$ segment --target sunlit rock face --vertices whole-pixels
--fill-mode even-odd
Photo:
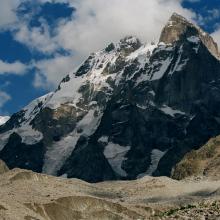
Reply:
[[[174,14],[163,30],[158,44],[143,44],[135,37],[128,36],[116,43],[111,43],[105,49],[91,54],[77,71],[66,76],[55,91],[35,100],[19,112],[13,115],[0,129],[0,158],[4,160],[10,168],[18,167],[54,175],[79,178],[91,182],[121,179],[135,179],[147,175],[159,176],[163,175],[170,176],[173,168],[184,156],[188,152],[194,149],[198,149],[212,137],[220,134],[220,80],[220,64],[216,45],[210,36],[181,16]]]
[[[200,27],[196,26],[192,23],[180,15],[174,13],[169,20],[167,24],[163,29],[160,38],[160,42],[163,42],[167,44],[172,44],[175,42],[185,38],[186,36],[191,37],[199,37],[203,43],[209,50],[214,56],[218,57],[220,56],[217,43],[216,43],[210,35],[203,31]]]

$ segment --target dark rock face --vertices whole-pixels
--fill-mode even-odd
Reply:
[[[78,178],[85,180],[89,182],[99,182],[105,180],[116,180],[117,178],[116,174],[114,172],[109,164],[103,154],[103,151],[96,142],[94,145],[91,143],[87,146],[81,142],[79,140],[78,144],[77,149],[74,150],[71,155],[64,164],[58,174],[59,175],[67,174],[67,177],[71,177]],[[85,166],[86,163],[89,166]]]
[[[7,144],[6,144],[4,148],[0,153],[0,158],[4,161],[5,161],[9,168],[11,169],[17,167],[18,167],[22,169],[30,169],[34,171],[35,172],[42,172],[43,159],[44,157],[45,149],[42,143],[40,142],[36,144],[29,146],[23,143],[22,144],[21,138],[18,134],[14,133],[10,136],[10,137]]]
[[[120,179],[134,179],[146,175],[158,176],[163,175],[170,176],[172,168],[182,159],[187,152],[199,148],[212,137],[220,134],[220,75],[220,63],[216,44],[211,37],[179,15],[174,14],[162,32],[159,45],[142,45],[139,40],[134,37],[126,37],[117,44],[111,44],[102,51],[92,54],[79,69],[76,73],[68,75],[61,83],[56,91],[36,100],[20,112],[14,115],[4,126],[0,127],[0,150],[0,158],[7,162],[10,168],[18,167],[60,176],[74,177],[93,182]]]

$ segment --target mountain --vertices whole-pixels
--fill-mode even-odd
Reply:
[[[17,167],[59,176],[73,177],[92,182],[121,179],[135,179],[146,175],[161,176],[170,176],[173,168],[189,151],[199,149],[211,138],[220,134],[220,75],[220,63],[217,45],[209,35],[181,16],[175,13],[171,17],[161,33],[159,43],[143,44],[135,37],[126,37],[116,44],[111,43],[103,50],[91,54],[77,71],[66,76],[55,91],[35,100],[19,112],[11,116],[10,120],[0,127],[0,157],[11,168]]]

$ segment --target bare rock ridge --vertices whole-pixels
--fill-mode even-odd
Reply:
[[[163,42],[166,44],[172,44],[177,41],[181,39],[184,34],[184,37],[190,37],[194,36],[195,37],[199,37],[204,44],[209,50],[213,55],[219,58],[220,56],[219,50],[217,44],[209,34],[205,32],[199,27],[187,20],[187,19],[176,13],[174,13],[169,20],[167,24],[163,29],[160,38],[159,42]]]

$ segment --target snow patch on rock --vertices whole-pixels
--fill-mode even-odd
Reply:
[[[122,166],[123,161],[126,160],[125,156],[128,151],[129,151],[131,147],[129,146],[121,146],[117,144],[111,142],[110,141],[106,147],[105,147],[104,151],[104,155],[108,161],[114,171],[121,176],[127,176],[127,173],[123,170],[121,166]]]
[[[106,136],[103,136],[99,138],[98,141],[100,143],[108,143],[108,138],[110,137]]]
[[[63,164],[66,160],[71,154],[75,148],[80,137],[83,136],[88,137],[86,136],[91,136],[96,130],[99,125],[102,115],[100,111],[97,117],[95,113],[95,112],[99,110],[95,109],[91,109],[83,118],[81,121],[79,121],[75,129],[69,134],[61,140],[59,142],[55,142],[53,145],[48,148],[46,153],[45,156],[43,169],[43,173],[49,174],[52,175],[56,175],[58,170],[62,167]],[[81,132],[78,131],[80,130]]]
[[[6,123],[10,118],[9,116],[0,116],[0,126]]]
[[[157,149],[153,149],[151,153],[151,164],[145,173],[140,174],[139,173],[138,178],[141,178],[145,176],[151,176],[156,170],[161,159],[166,153],[168,151],[161,151]]]
[[[68,82],[62,83],[60,84],[60,88],[53,95],[47,104],[48,107],[52,109],[57,109],[60,105],[68,103],[70,105],[77,107],[77,105],[82,97],[82,94],[79,92],[80,88],[88,83],[92,85],[93,85],[95,91],[98,91],[102,89],[100,88],[109,88],[107,89],[112,90],[106,80],[110,77],[114,78],[117,75],[113,74],[107,74],[109,73],[103,74],[103,73],[107,65],[115,63],[116,60],[119,54],[115,51],[108,53],[103,50],[96,53],[95,53],[93,58],[90,62],[91,67],[87,73],[81,76],[77,76],[74,74],[69,74],[70,78]]]
[[[39,113],[40,109],[44,107],[44,106],[50,99],[54,93],[52,92],[50,93],[49,93],[34,100],[29,104],[25,107],[23,109],[25,112],[24,119],[26,120],[22,123],[26,124],[34,119],[35,116]]]
[[[192,37],[188,37],[187,39],[189,42],[196,43],[196,44],[200,42],[200,38],[197,36],[190,36]]]
[[[9,138],[11,134],[16,133],[22,138],[22,143],[26,144],[27,145],[32,145],[36,144],[41,141],[43,137],[42,133],[34,129],[28,124],[23,124],[21,127],[15,128],[7,132],[0,134],[0,151],[2,150],[7,143]]]
[[[141,47],[132,53],[127,57],[127,60],[133,60],[137,59],[140,64],[140,68],[144,68],[145,64],[150,61],[149,60],[149,59],[152,54],[154,50],[157,46],[156,44],[148,44],[141,46]]]
[[[162,105],[164,106],[159,109],[166,114],[171,116],[174,117],[176,113],[177,114],[180,114],[185,115],[185,113],[179,110],[172,109],[171,107],[164,105]]]
[[[161,79],[167,70],[171,62],[171,58],[169,56],[167,59],[159,63],[154,63],[155,66],[157,66],[156,69],[157,70],[153,72],[151,79],[153,82],[153,80],[157,80]]]

